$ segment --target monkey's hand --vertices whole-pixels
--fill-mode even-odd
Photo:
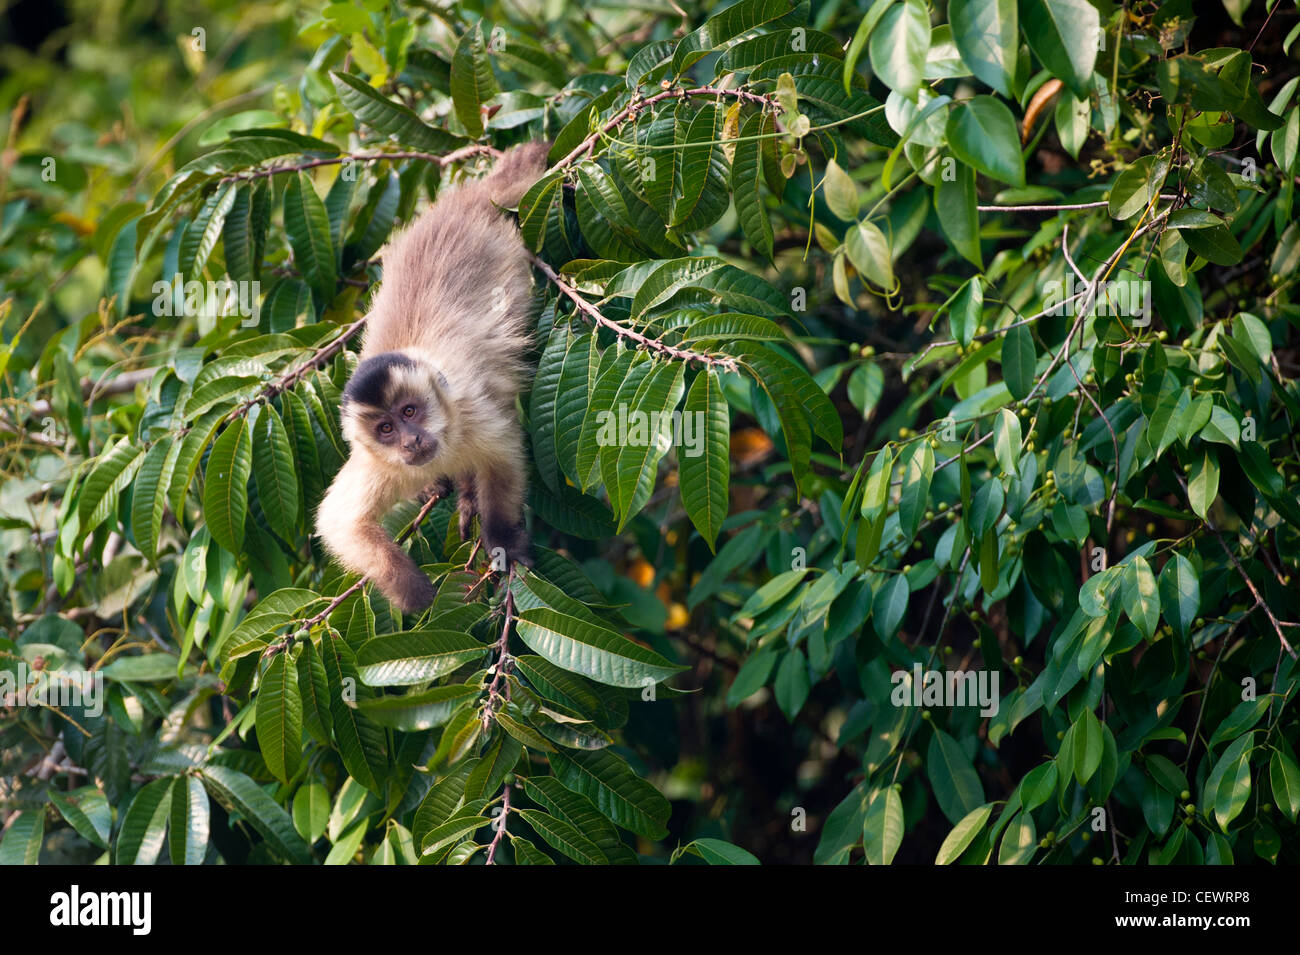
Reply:
[[[443,477],[433,482],[421,490],[417,496],[418,502],[422,505],[426,504],[433,498],[445,499],[451,495],[454,489],[451,477]]]
[[[414,562],[409,556],[403,553],[405,566],[395,561],[388,578],[376,577],[375,582],[388,600],[405,614],[416,614],[428,608],[432,603],[436,594],[436,589],[430,579]]]

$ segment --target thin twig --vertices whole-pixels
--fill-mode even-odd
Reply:
[[[732,356],[707,354],[669,345],[656,339],[652,339],[607,317],[588,301],[571,285],[564,280],[541,258],[530,252],[530,261],[567,297],[573,301],[578,311],[592,323],[609,329],[620,337],[635,343],[637,347],[683,362],[694,362],[732,372],[738,371],[738,362]]]

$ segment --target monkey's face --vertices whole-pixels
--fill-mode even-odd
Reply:
[[[431,462],[439,451],[439,438],[445,417],[438,372],[426,364],[399,353],[386,353],[366,360],[359,366],[345,389],[342,413],[344,434],[349,441],[364,447],[379,460],[395,465],[422,466]]]

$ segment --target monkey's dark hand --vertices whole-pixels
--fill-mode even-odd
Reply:
[[[445,499],[451,495],[454,489],[452,480],[448,477],[443,477],[422,489],[417,496],[418,502],[422,505],[426,504],[433,498]]]
[[[429,577],[412,562],[409,567],[404,568],[381,588],[390,601],[402,612],[408,614],[416,614],[428,608],[432,603],[436,594],[436,589]]]

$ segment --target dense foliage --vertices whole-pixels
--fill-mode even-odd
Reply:
[[[4,466],[0,745],[5,826],[0,861],[107,858],[115,862],[720,862],[1215,863],[1296,860],[1300,532],[1295,193],[1300,177],[1300,72],[1285,57],[1300,30],[1290,4],[1029,0],[741,0],[731,5],[511,3],[403,4],[366,0],[300,10],[216,4],[206,25],[166,9],[119,25],[172,44],[99,88],[115,34],[72,39],[74,72],[31,101],[17,95],[51,70],[28,62],[3,89],[11,121],[0,187]],[[533,569],[500,570],[457,532],[453,499],[408,502],[390,522],[439,588],[431,611],[407,618],[329,561],[312,535],[314,508],[347,453],[337,415],[385,239],[449,183],[484,172],[502,148],[537,137],[552,141],[550,169],[517,208],[539,286],[535,377],[520,409],[530,438]],[[15,688],[57,682],[61,673],[104,694],[25,705]],[[196,76],[176,120],[162,90],[184,66]],[[101,112],[119,93],[136,105],[116,127]]]

